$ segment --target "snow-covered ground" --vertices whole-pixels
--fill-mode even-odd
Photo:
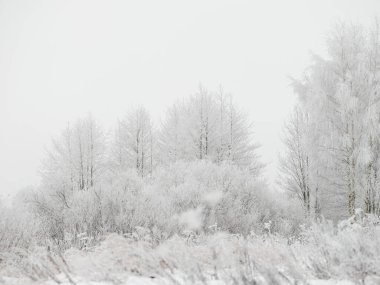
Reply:
[[[159,285],[182,284],[189,284],[226,285],[231,283],[220,280],[209,280],[202,282],[200,281],[196,283],[188,283],[184,280],[178,279],[176,283],[169,279],[158,278],[154,279],[146,277],[131,276],[124,280],[119,283],[116,283],[112,281],[92,281],[75,278],[74,281],[76,285],[112,285],[116,284],[135,285]],[[19,285],[30,284],[51,285],[58,283],[52,280],[35,283],[37,282],[32,282],[28,279],[21,279],[5,277],[0,278],[0,284]],[[356,283],[352,281],[348,280],[336,280],[332,279],[324,280],[318,279],[320,280],[308,280],[304,283],[298,283],[296,284],[319,285],[355,285]],[[365,278],[364,285],[375,285],[380,284],[380,277],[373,276]],[[64,278],[60,279],[59,284],[66,285],[72,285],[73,283]]]
[[[253,234],[246,237],[218,232],[211,235],[180,236],[176,235],[157,244],[148,235],[142,236],[127,237],[114,234],[107,235],[98,245],[81,250],[72,248],[60,254],[37,247],[26,255],[18,253],[8,254],[7,259],[0,265],[0,284],[16,285],[21,284],[96,284],[100,285],[111,284],[185,284],[208,284],[212,285],[233,284],[308,284],[312,285],[359,284],[371,285],[380,284],[380,230],[379,226],[367,223],[363,224],[346,221],[337,227],[326,222],[309,226],[303,233],[293,240],[277,235],[258,236]]]

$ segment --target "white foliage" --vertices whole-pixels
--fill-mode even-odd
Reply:
[[[207,193],[203,196],[203,200],[211,207],[215,207],[218,203],[223,197],[223,192],[221,191],[216,191],[208,193]]]
[[[180,214],[179,218],[179,222],[182,226],[183,224],[187,230],[200,230],[203,224],[202,207],[197,207],[199,208],[188,210]]]

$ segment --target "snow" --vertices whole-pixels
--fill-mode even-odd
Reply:
[[[355,285],[355,283],[351,281],[345,280],[310,280],[308,281],[310,285]]]
[[[169,279],[155,279],[144,277],[132,276],[127,279],[117,284],[124,285],[168,285],[172,284],[183,285],[197,284],[202,285],[227,285],[230,283],[220,280],[208,280],[204,282],[190,283],[183,280],[177,279],[175,283]],[[353,285],[357,284],[348,280],[337,280],[331,279],[327,280],[316,279],[312,280],[308,280],[304,283],[299,283],[297,284],[318,285]],[[9,285],[20,285],[31,284],[29,285],[37,284],[27,279],[21,279],[5,277],[0,278],[0,284]],[[76,285],[114,285],[115,283],[111,281],[95,281],[74,279]],[[375,285],[379,284],[379,277],[373,277],[373,279],[366,279],[364,285]],[[51,281],[44,282],[38,283],[40,285],[53,285],[58,283]],[[65,285],[71,285],[73,284],[67,281],[63,281],[58,284]]]
[[[197,209],[193,209],[183,212],[179,217],[179,223],[183,225],[184,225],[187,230],[197,230],[201,228],[203,224],[202,217],[202,209],[203,208],[199,207]]]
[[[220,200],[223,196],[223,193],[220,191],[214,191],[209,193],[208,193],[204,195],[204,201],[211,207],[215,207],[216,205]]]
[[[369,223],[365,216],[354,224],[347,222],[344,227],[336,227],[331,223],[326,222],[312,225],[304,229],[301,236],[291,242],[282,236],[273,234],[244,236],[220,232],[212,234],[194,234],[190,237],[175,235],[155,245],[151,239],[141,240],[113,233],[105,236],[103,241],[94,247],[81,250],[72,247],[65,251],[62,259],[53,253],[46,252],[41,248],[29,253],[28,261],[30,265],[24,261],[23,270],[11,278],[10,272],[17,272],[17,263],[9,263],[11,270],[0,271],[3,276],[0,280],[0,284],[18,285],[23,284],[70,284],[71,279],[77,284],[148,284],[157,285],[175,284],[180,285],[195,284],[228,285],[234,280],[238,282],[255,282],[260,285],[266,285],[275,282],[279,284],[294,284],[329,285],[349,285],[364,281],[364,285],[380,284],[379,270],[380,256],[378,241],[380,237],[380,230],[377,223],[373,223],[372,216]],[[136,229],[141,236],[149,234],[147,229],[141,227]],[[25,271],[29,266],[34,266],[39,274]],[[27,277],[31,277],[37,282],[31,282]]]

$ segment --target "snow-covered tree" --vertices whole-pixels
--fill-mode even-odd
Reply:
[[[285,155],[281,157],[280,164],[281,177],[279,183],[289,191],[291,195],[297,197],[301,203],[305,212],[306,216],[309,216],[313,206],[311,203],[313,187],[310,177],[310,156],[307,150],[306,132],[307,128],[307,117],[300,108],[296,107],[291,117],[285,126],[285,136],[283,141],[286,151]],[[314,198],[317,204],[318,203],[316,194]]]
[[[42,167],[42,183],[38,190],[28,199],[32,206],[34,213],[41,222],[43,234],[59,243],[65,239],[65,233],[68,229],[67,224],[79,231],[83,223],[72,223],[67,212],[72,210],[77,202],[76,195],[92,195],[90,194],[77,194],[82,193],[95,192],[95,188],[99,187],[106,171],[105,141],[105,137],[101,128],[91,116],[86,117],[86,118],[76,121],[72,127],[68,125],[59,137],[55,138]]]
[[[151,174],[153,170],[156,158],[154,156],[154,131],[150,116],[148,112],[144,107],[141,106],[129,111],[124,119],[118,122],[117,128],[115,132],[115,138],[112,147],[112,160],[118,169],[122,169],[133,168],[143,177]]]
[[[367,91],[368,100],[365,121],[366,119],[366,135],[364,139],[364,159],[363,164],[365,174],[363,179],[364,195],[365,204],[364,208],[366,212],[380,215],[380,175],[379,171],[380,167],[380,139],[379,141],[380,133],[380,84],[380,26],[378,21],[376,21],[374,27],[370,32],[368,38],[368,45],[366,48],[366,58],[364,64],[367,71],[366,82],[367,80]]]
[[[210,92],[201,86],[196,94],[190,97],[190,99],[174,104],[168,111],[160,132],[160,152],[164,158],[160,159],[165,163],[180,160],[185,160],[208,159],[217,163],[225,161],[229,161],[243,168],[249,169],[253,173],[258,173],[261,166],[256,152],[257,146],[253,141],[252,132],[252,127],[248,120],[247,115],[238,109],[234,103],[231,95],[226,95],[221,89],[215,93]]]
[[[330,34],[327,44],[329,57],[325,59],[315,56],[314,61],[308,70],[303,81],[294,81],[295,91],[299,96],[301,109],[308,117],[308,126],[305,132],[307,139],[307,152],[310,153],[309,162],[313,168],[310,173],[312,181],[318,184],[316,188],[319,192],[324,214],[337,218],[353,215],[356,207],[363,207],[372,212],[371,202],[377,183],[377,144],[376,139],[378,135],[377,126],[379,121],[378,86],[378,72],[377,61],[379,45],[375,35],[379,32],[372,32],[369,38],[362,28],[354,25],[338,24]]]
[[[72,128],[69,124],[60,137],[53,139],[53,147],[49,150],[47,159],[44,161],[42,170],[43,184],[48,185],[53,184],[71,190],[84,190],[94,186],[94,185],[100,178],[103,172],[105,164],[105,137],[100,127],[92,117],[88,116],[87,118],[77,121]]]

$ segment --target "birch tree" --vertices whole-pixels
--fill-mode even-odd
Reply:
[[[117,128],[115,133],[115,137],[112,148],[112,159],[117,168],[123,170],[130,168],[136,169],[137,173],[142,177],[152,174],[156,158],[154,156],[154,134],[153,125],[149,113],[145,108],[140,106],[129,111],[124,119],[118,122]]]
[[[68,125],[58,138],[53,139],[52,148],[48,151],[48,155],[43,164],[42,173],[43,182],[47,185],[59,185],[65,189],[76,190],[85,190],[93,187],[96,182],[100,180],[105,166],[105,137],[101,129],[91,115],[84,119],[76,121],[73,127]]]
[[[308,146],[313,167],[312,180],[318,183],[325,214],[338,218],[354,214],[357,207],[365,208],[368,212],[373,212],[374,207],[373,203],[377,186],[378,143],[377,139],[378,133],[377,126],[379,121],[378,88],[377,84],[378,72],[378,37],[375,32],[371,32],[371,36],[367,35],[362,28],[354,25],[338,24],[330,34],[327,42],[329,55],[326,59],[315,57],[303,80],[295,83],[295,91],[299,96],[301,108],[308,116],[309,128],[307,132],[310,137]]]
[[[283,140],[286,151],[284,156],[280,158],[280,166],[281,176],[280,183],[294,196],[301,202],[306,217],[310,216],[311,208],[311,194],[313,187],[311,184],[310,173],[310,158],[307,149],[306,139],[307,117],[300,109],[296,107],[290,119],[285,126],[285,136]]]
[[[234,104],[232,96],[224,93],[222,89],[217,92],[210,92],[200,85],[198,92],[187,100],[174,104],[168,111],[160,132],[160,152],[167,158],[169,163],[179,160],[200,160],[207,159],[217,163],[228,162],[235,164],[242,168],[248,169],[253,173],[258,173],[261,168],[257,154],[257,144],[254,143],[254,138],[252,134],[252,126],[249,121],[247,115],[243,112]]]

